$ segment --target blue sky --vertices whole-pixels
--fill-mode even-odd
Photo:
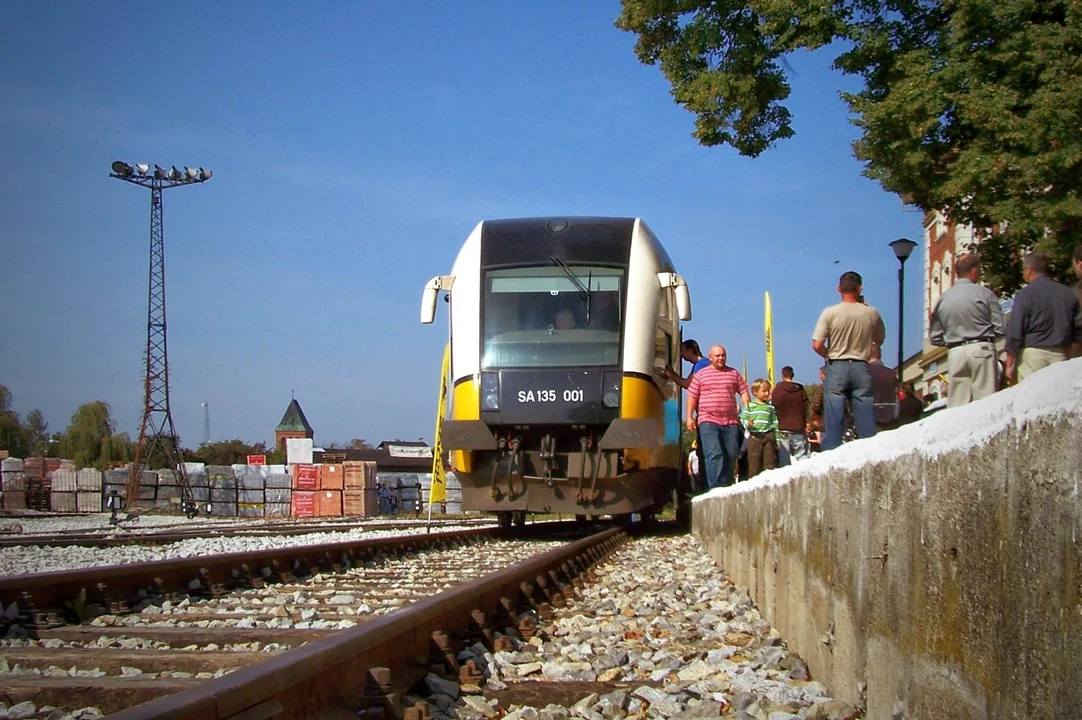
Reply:
[[[829,53],[791,57],[795,136],[755,160],[693,141],[693,116],[673,103],[661,71],[637,62],[633,36],[615,29],[619,1],[502,3],[457,2],[343,3],[0,3],[0,235],[1,383],[11,390],[16,411],[43,410],[52,431],[63,430],[80,403],[108,401],[120,431],[138,434],[146,327],[150,192],[107,177],[113,159],[213,169],[211,181],[163,194],[172,411],[183,445],[194,448],[203,438],[203,402],[209,403],[211,438],[269,442],[293,392],[321,441],[432,438],[446,313],[431,327],[418,324],[420,293],[428,278],[449,271],[459,246],[478,221],[488,218],[557,215],[640,216],[654,229],[690,286],[695,314],[683,336],[726,345],[736,366],[746,352],[751,377],[763,374],[763,291],[772,292],[778,365],[793,364],[799,380],[817,380],[810,336],[821,308],[836,301],[836,277],[846,268],[863,273],[868,302],[881,309],[889,331],[884,354],[891,365],[897,353],[897,262],[886,243],[902,235],[920,240],[922,216],[862,176],[849,144],[857,134],[837,93],[856,82],[830,70]],[[906,266],[906,355],[920,348],[921,261],[919,249]]]

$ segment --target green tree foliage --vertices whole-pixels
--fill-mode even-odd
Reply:
[[[23,427],[24,443],[30,455],[42,457],[46,457],[49,447],[48,424],[40,410],[35,409],[28,414]]]
[[[22,457],[26,456],[25,437],[20,416],[12,408],[12,395],[6,386],[0,385],[0,450],[7,450],[14,457]]]
[[[248,455],[267,455],[268,462],[274,453],[268,451],[266,444],[262,442],[251,444],[246,443],[238,439],[201,444],[197,451],[185,451],[185,457],[195,462],[201,462],[212,465],[246,464]]]
[[[58,447],[60,456],[74,460],[77,467],[95,467],[99,469],[105,469],[110,466],[130,459],[129,443],[126,435],[116,435],[109,405],[101,400],[81,405],[72,416],[68,427],[60,438]]]
[[[864,81],[861,92],[843,94],[863,135],[853,144],[856,156],[865,163],[864,174],[923,210],[942,209],[954,220],[996,230],[993,242],[982,245],[986,279],[1002,293],[1020,285],[1019,252],[1038,246],[1053,258],[1053,273],[1065,279],[1071,249],[1082,240],[1082,53],[1082,5],[1071,0],[955,0],[951,2],[864,0],[623,0],[617,27],[638,34],[635,50],[642,63],[659,66],[670,83],[675,101],[697,115],[694,135],[702,145],[730,145],[746,156],[756,157],[777,141],[793,136],[790,113],[783,103],[791,94],[785,56],[797,50],[815,50],[833,43],[840,51],[833,66]]]

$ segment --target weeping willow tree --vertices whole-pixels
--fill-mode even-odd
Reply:
[[[126,434],[116,434],[109,405],[101,400],[80,406],[73,415],[69,424],[60,441],[61,456],[72,459],[78,467],[93,467],[104,469],[112,465],[129,461],[131,453],[131,444]]]
[[[25,437],[20,416],[12,408],[12,395],[6,386],[0,385],[0,450],[7,450],[13,457],[23,457],[26,451],[25,442]]]

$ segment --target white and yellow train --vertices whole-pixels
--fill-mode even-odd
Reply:
[[[464,509],[498,512],[504,521],[522,522],[527,512],[617,516],[657,511],[673,497],[681,479],[680,424],[680,388],[664,377],[664,366],[680,367],[681,321],[692,317],[689,290],[654,233],[641,219],[572,217],[493,220],[478,223],[459,252],[450,275],[435,276],[424,289],[420,321],[433,323],[440,292],[449,303],[452,388],[449,418],[442,422],[441,437],[462,487]]]

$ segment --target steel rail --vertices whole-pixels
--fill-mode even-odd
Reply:
[[[518,625],[518,607],[529,606],[543,617],[551,606],[559,607],[581,575],[628,538],[624,530],[615,527],[410,605],[406,608],[321,639],[189,689],[109,715],[109,720],[258,720],[324,718],[362,712],[371,717],[403,717],[401,696],[434,667],[444,662],[446,674],[470,673],[470,668],[458,668],[454,648],[448,645],[448,637],[470,631],[493,650],[493,621]]]
[[[409,552],[431,547],[445,547],[458,542],[467,542],[487,537],[516,537],[520,535],[488,527],[440,533],[406,535],[308,546],[295,546],[227,554],[12,576],[0,578],[0,602],[5,607],[17,602],[22,624],[49,627],[60,623],[58,613],[78,616],[79,620],[89,619],[78,608],[97,604],[110,613],[121,612],[149,597],[183,594],[214,596],[230,588],[250,586],[252,581],[287,581],[319,570],[332,571],[353,565],[381,552]]]

